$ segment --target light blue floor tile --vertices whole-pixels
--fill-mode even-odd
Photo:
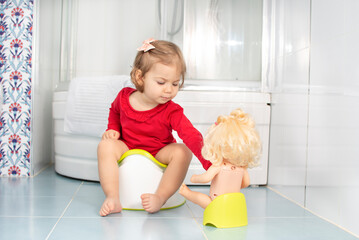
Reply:
[[[99,183],[83,182],[83,183],[78,190],[74,196],[71,204],[63,216],[67,217],[100,217],[98,213],[103,202],[105,198],[104,194]]]
[[[0,196],[6,196],[4,195],[11,196],[17,196],[32,195],[31,180],[32,182],[31,178],[25,177],[21,177],[17,178],[13,177],[0,177]]]
[[[96,195],[99,196],[104,196],[104,195],[103,191],[99,182],[91,182],[83,181],[81,186],[79,190],[76,195],[77,196],[81,196],[88,197]]]
[[[226,239],[230,240],[231,239],[236,239],[245,240],[250,239],[247,235],[247,226],[242,227],[238,228],[233,228],[221,229],[213,227],[203,226],[203,230],[208,240],[213,240]],[[203,219],[197,219],[202,223]],[[260,239],[268,239],[266,238],[257,238]]]
[[[74,239],[78,240],[85,239],[167,239],[248,239],[265,240],[298,239],[353,240],[357,238],[335,226],[315,216],[301,207],[284,198],[266,187],[252,187],[242,190],[246,198],[248,214],[248,226],[239,228],[219,229],[202,225],[204,209],[188,201],[181,207],[152,214],[142,211],[125,211],[105,217],[100,217],[98,212],[105,197],[99,183],[77,180],[58,175],[54,171],[53,167],[49,167],[37,176],[29,178],[0,178],[0,239],[48,239]],[[210,186],[189,186],[193,190],[208,194]]]
[[[235,228],[220,229],[208,226],[203,226],[203,230],[208,238],[209,240],[224,239],[238,239],[255,240],[259,239],[274,240],[353,240],[358,239],[353,236],[325,221],[319,218],[248,218],[248,225],[243,227]],[[204,219],[199,219],[200,221]]]
[[[201,207],[189,201],[186,201],[186,204],[189,209],[190,209],[191,213],[194,218],[198,218],[203,217],[203,215],[204,209]]]
[[[295,239],[322,240],[338,240],[355,239],[354,237],[345,232],[338,228],[334,227],[330,224],[318,218],[261,218],[257,219],[249,219],[249,222],[247,230],[247,239],[255,239],[262,238],[266,236],[268,240],[274,239],[278,240],[285,239],[290,239],[297,240]]]
[[[17,239],[26,240],[45,239],[51,231],[57,220],[57,218],[47,218],[25,217],[0,217],[0,239],[7,240],[13,240]]]
[[[69,197],[73,196],[80,186],[81,182],[82,181],[68,181],[61,179],[49,179],[45,181],[41,179],[35,178],[32,183],[31,186],[33,194],[31,195],[36,196],[69,196]]]
[[[42,172],[37,176],[31,179],[32,195],[39,196],[73,196],[80,186],[83,181],[62,176],[53,172],[55,171],[51,168]]]
[[[65,197],[57,196],[53,197],[23,196],[8,196],[0,196],[0,217],[18,216],[19,217],[27,216],[40,217],[60,217],[69,203],[70,203],[71,197]]]
[[[186,204],[189,208],[194,218],[204,217],[203,216],[204,209],[201,207],[189,201],[186,201]],[[195,185],[197,186],[187,186],[193,191],[195,191],[203,193],[209,195],[209,186],[201,186]]]
[[[74,198],[71,204],[65,213],[63,217],[99,217],[99,211],[105,198],[99,183],[84,183],[79,189]],[[191,213],[187,206],[185,205],[173,209],[167,210],[162,210],[159,212],[154,214],[150,214],[144,211],[134,211],[124,210],[120,213],[112,214],[108,217],[145,217],[150,216],[155,218],[166,217],[185,217],[189,218],[192,217]]]
[[[242,192],[246,197],[247,211],[249,217],[314,217],[314,215],[292,202],[282,197],[281,196],[265,187],[248,187],[250,188],[243,189]],[[187,203],[192,212],[194,217],[198,218],[203,216],[204,209],[195,204],[187,201]],[[190,186],[191,190],[209,194],[209,190],[208,186]]]
[[[18,178],[10,177],[0,177],[0,197],[5,195],[10,196],[72,196],[76,191],[79,187],[82,181],[68,178],[56,174],[52,168],[49,170],[45,170],[35,177],[22,177]]]
[[[314,217],[314,215],[304,209],[296,204],[282,197],[276,193],[265,187],[248,187],[250,188],[243,189],[242,192],[246,197],[247,211],[249,217]]]
[[[135,240],[152,239],[159,240],[163,239],[168,240],[174,239],[179,240],[183,239],[186,240],[205,239],[202,230],[199,228],[194,219],[186,218],[106,218],[64,218],[58,224],[49,239],[87,239],[91,240],[106,239],[128,239]]]

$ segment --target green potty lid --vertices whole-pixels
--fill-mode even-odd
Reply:
[[[132,149],[124,153],[121,157],[117,162],[119,166],[126,157],[133,155],[141,155],[146,157],[157,165],[162,168],[166,168],[167,166],[167,165],[160,162],[151,154],[147,151],[140,149]]]

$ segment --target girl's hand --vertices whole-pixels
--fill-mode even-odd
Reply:
[[[107,139],[115,139],[115,140],[119,139],[120,135],[121,134],[117,131],[113,130],[109,130],[105,132],[102,136],[102,140]]]

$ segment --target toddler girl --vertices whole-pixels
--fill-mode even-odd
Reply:
[[[207,172],[201,175],[193,175],[190,182],[197,183],[207,183],[211,181],[210,192],[209,196],[199,192],[191,191],[186,185],[182,185],[179,192],[187,199],[205,208],[209,205],[214,198],[222,194],[240,192],[241,188],[249,187],[250,181],[247,167],[252,167],[256,166],[261,150],[261,143],[257,132],[255,129],[255,122],[245,113],[240,109],[236,109],[228,116],[219,116],[216,123],[211,126],[208,133],[204,139],[204,146],[202,150],[203,157],[210,160],[213,165],[208,168]]]
[[[100,182],[106,197],[100,210],[100,215],[105,216],[122,210],[119,193],[119,181],[117,161],[127,150],[136,148],[148,151],[161,163],[168,165],[164,173],[157,190],[154,194],[144,193],[141,197],[143,208],[148,212],[152,213],[157,212],[178,189],[185,178],[192,156],[191,150],[202,163],[205,170],[212,164],[201,156],[201,150],[203,142],[202,135],[193,126],[184,114],[182,107],[172,101],[183,84],[186,68],[182,54],[179,48],[171,42],[149,39],[144,42],[138,50],[131,73],[131,79],[137,89],[125,88],[121,90],[111,106],[108,121],[108,128],[103,135],[98,147],[98,162]],[[172,130],[176,131],[185,144],[178,144],[172,135]]]

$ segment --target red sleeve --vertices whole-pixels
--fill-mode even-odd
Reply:
[[[183,141],[186,145],[200,161],[204,169],[206,170],[212,165],[210,161],[207,160],[202,157],[201,150],[203,146],[203,139],[202,135],[192,124],[186,116],[185,116],[181,107],[177,105],[178,106],[172,114],[171,113],[170,122],[173,130],[177,131],[178,135]]]
[[[109,111],[108,123],[107,130],[105,131],[112,129],[110,130],[115,130],[119,132],[120,132],[121,127],[120,118],[120,97],[121,91],[117,96],[113,103],[112,103],[110,108]]]

